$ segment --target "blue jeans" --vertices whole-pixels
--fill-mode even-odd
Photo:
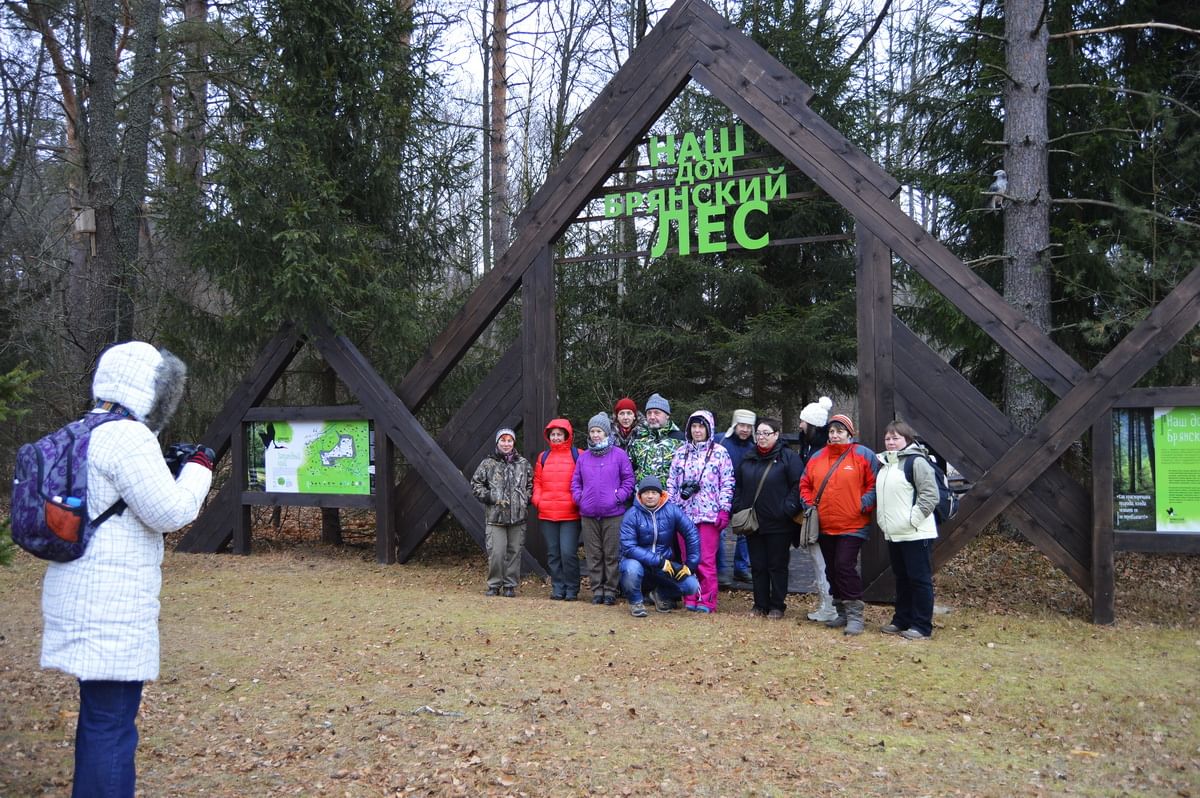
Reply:
[[[747,536],[735,536],[734,569],[735,573],[740,572],[749,572],[751,568],[748,541]],[[724,542],[727,535],[734,534],[727,528],[721,532],[722,545],[717,549],[717,565],[718,573],[726,570],[727,566]]]
[[[80,680],[80,707],[75,740],[75,768],[72,798],[133,798],[135,789],[135,756],[138,740],[136,721],[144,682]]]
[[[931,557],[933,539],[887,543],[896,589],[896,602],[892,623],[900,629],[914,629],[927,636],[932,634],[932,621],[934,598]]]
[[[581,525],[580,520],[556,521],[538,520],[547,546],[547,562],[552,585],[552,594],[561,597],[577,597],[580,586],[580,566],[578,553]]]
[[[693,574],[681,581],[677,581],[659,569],[652,569],[648,574],[640,561],[630,558],[625,558],[620,561],[620,581],[623,592],[630,604],[644,603],[643,590],[655,589],[661,599],[677,600],[686,595],[698,595],[700,591],[699,579]]]

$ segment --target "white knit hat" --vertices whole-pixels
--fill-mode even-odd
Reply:
[[[812,426],[817,427],[823,427],[827,425],[829,418],[830,411],[833,405],[832,401],[829,397],[821,396],[817,402],[806,405],[800,413],[800,419]]]

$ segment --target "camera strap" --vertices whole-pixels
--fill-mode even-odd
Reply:
[[[699,485],[712,453],[713,449],[717,444],[710,440],[708,442],[709,445],[700,469],[694,480],[690,479],[686,481],[692,481]],[[685,476],[687,475],[685,470]]]

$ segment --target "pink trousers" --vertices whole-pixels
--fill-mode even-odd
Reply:
[[[716,562],[717,550],[720,545],[720,535],[715,523],[697,523],[700,540],[700,555],[697,575],[700,586],[699,596],[685,596],[684,601],[685,607],[704,606],[711,612],[715,612],[717,608],[719,588]],[[677,535],[680,552],[686,552],[685,538]]]

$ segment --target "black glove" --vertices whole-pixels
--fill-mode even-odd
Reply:
[[[191,462],[195,462],[212,470],[215,459],[215,452],[210,448],[199,444],[187,443],[177,443],[170,445],[164,455],[164,459],[173,476],[178,476],[184,464]]]

